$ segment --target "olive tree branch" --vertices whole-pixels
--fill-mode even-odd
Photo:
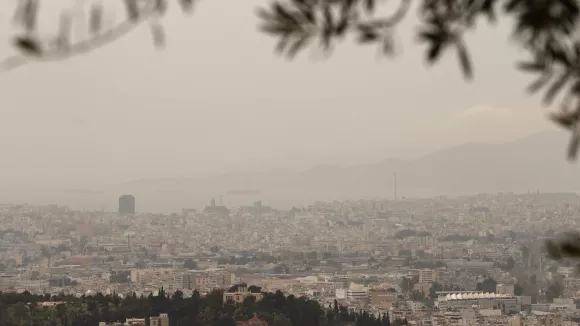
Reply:
[[[155,44],[160,45],[164,43],[164,35],[161,25],[153,23],[153,19],[164,14],[168,0],[126,0],[127,18],[109,28],[101,29],[101,16],[96,16],[95,6],[91,12],[91,28],[92,32],[90,37],[73,43],[66,42],[66,34],[64,41],[58,38],[64,37],[60,34],[56,41],[48,42],[36,37],[32,28],[35,24],[30,16],[37,14],[34,12],[24,13],[21,18],[27,29],[27,33],[14,39],[14,45],[20,50],[20,54],[7,58],[0,63],[0,68],[5,71],[17,68],[32,61],[59,61],[94,51],[127,35],[145,23],[150,21]],[[180,0],[184,9],[188,9],[193,5],[193,0]],[[70,33],[70,26],[65,26],[67,19],[61,21],[61,28],[65,28],[61,33]],[[71,19],[64,12],[63,17]],[[28,0],[31,4],[35,0]],[[22,7],[27,9],[27,4]]]
[[[142,18],[137,22],[126,20],[107,30],[86,40],[71,44],[65,49],[58,46],[53,46],[45,50],[43,50],[41,55],[34,56],[32,55],[17,55],[6,59],[2,63],[4,70],[14,69],[18,67],[17,63],[24,64],[29,63],[31,59],[39,61],[57,61],[67,59],[74,56],[85,54],[117,40],[125,36],[138,27],[142,23],[146,21],[149,17]]]

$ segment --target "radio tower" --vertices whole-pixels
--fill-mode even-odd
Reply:
[[[395,171],[394,176],[394,200],[397,201],[397,175]]]

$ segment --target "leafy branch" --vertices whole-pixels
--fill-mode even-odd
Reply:
[[[37,23],[40,6],[40,0],[20,0],[15,12],[14,23],[22,32],[13,37],[13,44],[20,53],[3,61],[1,66],[5,70],[14,69],[33,60],[40,61],[58,61],[90,52],[119,39],[146,23],[149,25],[155,45],[162,48],[165,43],[165,33],[160,21],[166,12],[169,0],[124,0],[124,6],[126,14],[125,19],[110,26],[105,26],[105,7],[99,3],[93,3],[88,10],[89,15],[88,28],[88,37],[80,40],[73,40],[71,36],[73,28],[78,30],[79,26],[73,26],[71,10],[61,11],[57,35],[41,37],[37,29]],[[189,13],[193,10],[194,0],[178,0],[183,11]]]
[[[468,32],[475,28],[480,18],[484,18],[491,23],[497,22],[498,12],[515,20],[514,40],[525,49],[533,60],[518,65],[521,70],[538,74],[539,79],[528,87],[528,91],[533,93],[544,90],[544,104],[550,105],[558,95],[567,90],[559,112],[551,115],[552,121],[572,132],[572,139],[569,145],[568,159],[576,160],[580,143],[580,42],[578,34],[579,3],[574,0],[533,1],[525,0],[422,0],[419,4],[420,27],[418,33],[419,42],[426,45],[426,58],[428,63],[436,63],[444,53],[454,50],[466,81],[473,78],[473,66],[464,40]],[[411,1],[405,0],[391,0],[399,2],[398,10],[390,17],[377,18],[372,15],[376,12],[376,0],[274,0],[267,9],[259,9],[258,14],[262,21],[261,30],[279,39],[277,50],[292,58],[310,43],[311,39],[318,35],[322,41],[323,49],[328,49],[335,39],[343,38],[346,33],[353,33],[361,44],[379,43],[386,55],[392,55],[394,50],[393,36],[395,27],[405,18],[409,10]]]
[[[547,251],[548,257],[555,260],[578,259],[580,258],[580,233],[571,232],[565,234],[557,239],[551,239],[546,241],[545,246]],[[580,270],[580,265],[578,265],[578,266]]]
[[[374,17],[377,0],[348,0],[344,1],[320,0],[292,0],[290,1],[273,1],[268,8],[261,8],[256,12],[262,21],[260,28],[263,32],[279,38],[277,52],[284,54],[289,58],[293,57],[317,38],[323,51],[327,52],[331,51],[336,39],[343,39],[348,33],[355,33],[360,44],[367,44],[380,42],[383,54],[390,55],[394,54],[394,41],[393,34],[395,26],[402,21],[411,8],[411,0],[401,0],[400,4],[396,10],[391,16],[378,18]]]

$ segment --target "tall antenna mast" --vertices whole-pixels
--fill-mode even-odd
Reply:
[[[395,171],[394,176],[394,200],[397,201],[397,175]]]

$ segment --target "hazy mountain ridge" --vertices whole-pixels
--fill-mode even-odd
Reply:
[[[573,192],[580,189],[580,163],[569,163],[566,159],[566,148],[570,136],[564,132],[544,132],[503,144],[467,144],[432,153],[414,160],[389,159],[377,163],[342,167],[330,165],[320,165],[304,171],[272,170],[258,173],[250,172],[231,173],[201,178],[185,178],[178,177],[142,179],[116,185],[103,185],[64,187],[58,192],[50,185],[38,186],[4,187],[2,195],[4,202],[49,204],[54,203],[69,205],[76,208],[117,210],[117,197],[122,194],[132,194],[136,197],[138,210],[142,212],[174,212],[184,208],[203,208],[214,197],[218,202],[223,194],[223,204],[230,206],[246,205],[261,199],[264,204],[280,208],[307,205],[318,200],[337,200],[367,198],[393,198],[393,173],[397,173],[399,197],[424,197],[440,195],[460,195],[484,192],[493,193],[501,191],[522,192],[532,191],[551,192]],[[254,191],[237,191],[249,188]]]
[[[174,204],[185,200],[195,206],[208,202],[211,198],[235,189],[255,189],[261,192],[254,196],[225,196],[224,203],[230,205],[238,205],[262,198],[265,204],[281,207],[304,205],[316,200],[351,199],[374,197],[393,197],[394,172],[398,175],[398,196],[420,196],[453,195],[506,191],[521,192],[540,190],[548,192],[580,190],[580,166],[566,162],[565,156],[568,137],[564,132],[543,132],[508,143],[498,144],[467,144],[429,154],[418,159],[409,161],[393,159],[373,164],[360,165],[342,168],[330,165],[321,165],[305,171],[250,173],[236,173],[197,179],[162,179],[142,180],[125,184],[120,187],[125,193],[134,193],[138,197],[149,198],[144,205],[156,206],[167,199],[158,197],[160,189],[184,192],[168,200]],[[189,206],[181,203],[183,207]]]

